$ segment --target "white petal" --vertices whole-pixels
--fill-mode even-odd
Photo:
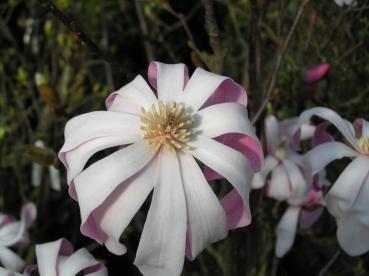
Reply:
[[[57,266],[58,256],[61,248],[64,246],[68,247],[68,251],[72,251],[70,244],[66,241],[60,238],[59,240],[52,242],[41,244],[36,245],[36,253],[38,266],[39,274],[43,276],[45,275],[50,276],[58,276],[57,271]]]
[[[60,191],[61,189],[60,171],[53,166],[49,166],[50,181],[51,185],[52,188],[57,191]]]
[[[331,122],[343,135],[352,146],[356,148],[357,147],[355,134],[353,130],[353,126],[347,121],[340,117],[337,113],[330,109],[322,107],[317,107],[304,111],[300,116],[299,123],[296,130],[300,127],[298,126],[301,125],[310,120],[311,117],[315,115]]]
[[[42,165],[36,163],[32,163],[32,184],[35,188],[36,187],[40,186],[42,180],[42,176],[43,166],[40,166]]]
[[[61,153],[66,152],[94,138],[110,136],[130,136],[134,135],[139,136],[140,132],[140,117],[138,116],[126,113],[121,113],[105,111],[96,111],[77,116],[68,121],[65,127],[65,142],[60,152]]]
[[[154,154],[144,141],[142,141],[126,147],[93,164],[76,177],[74,181],[80,207],[82,222],[84,224],[91,212],[101,204],[117,187],[121,183],[139,171],[148,164],[154,155]],[[84,234],[88,235],[83,228],[81,230]]]
[[[187,232],[189,239],[191,250],[191,259],[193,259],[205,248],[210,244],[225,238],[228,232],[227,225],[227,220],[223,209],[218,199],[210,187],[203,174],[200,168],[193,157],[187,154],[180,154],[179,158],[186,201],[188,228]]]
[[[366,253],[369,249],[369,214],[368,209],[369,187],[369,177],[367,177],[362,186],[358,194],[354,203],[349,210],[342,215],[337,221],[337,235],[338,241],[340,245],[349,255],[354,256],[360,255]]]
[[[262,171],[254,174],[254,176],[252,180],[252,188],[254,189],[258,189],[264,187],[266,180],[266,178],[271,171],[278,165],[279,161],[275,158],[272,156],[268,155],[265,159],[265,163],[264,167]]]
[[[306,164],[310,170],[312,176],[320,171],[331,162],[337,159],[340,159],[344,157],[354,157],[358,155],[358,153],[344,144],[339,142],[328,142],[318,146],[314,148],[305,155],[304,159]]]
[[[94,258],[85,248],[81,248],[65,259],[65,261],[59,263],[58,266],[58,276],[70,276],[75,275],[82,271],[82,270],[93,266],[98,264],[98,263]]]
[[[221,76],[204,70],[198,67],[194,72],[187,84],[184,91],[183,95],[182,100],[186,107],[189,107],[191,112],[195,112],[201,108],[201,107],[208,99],[214,92],[224,81],[228,79],[227,77]]]
[[[195,118],[197,118],[199,122],[199,129],[202,135],[212,138],[228,133],[238,133],[250,136],[256,139],[255,131],[248,118],[246,106],[238,103],[228,102],[230,103],[225,103],[213,105],[205,108],[196,113]]]
[[[273,154],[273,153],[278,147],[281,141],[281,136],[280,138],[281,133],[279,133],[279,129],[278,122],[276,118],[276,117],[271,115],[266,118],[264,123],[265,125],[265,130],[266,142],[269,154]]]
[[[271,179],[270,180],[270,184],[267,190],[267,195],[272,198],[279,200],[285,200],[289,198],[291,194],[291,186],[289,178],[286,169],[282,164],[277,165],[272,171]]]
[[[357,256],[366,253],[369,249],[369,220],[362,222],[359,215],[352,212],[348,212],[348,213],[338,220],[337,238],[340,245],[346,253],[352,256]]]
[[[193,149],[191,146],[190,152],[200,161],[227,179],[238,192],[242,198],[247,209],[249,209],[249,202],[248,202],[251,185],[251,181],[253,176],[253,171],[247,158],[243,154],[212,139],[204,136],[198,135],[193,143]]]
[[[22,276],[22,275],[16,272],[13,272],[6,269],[2,267],[0,267],[0,275],[3,276]]]
[[[298,219],[300,211],[300,207],[294,206],[290,206],[286,211],[282,217],[277,227],[277,236],[276,249],[275,253],[277,257],[283,257],[291,248],[294,242],[296,231],[297,229]]]
[[[183,266],[185,250],[186,236],[186,205],[180,169],[176,153],[161,152],[159,155],[159,178],[154,190],[152,201],[138,248],[135,263],[143,275],[148,276],[158,276],[169,275],[173,276],[180,275]]]
[[[291,189],[291,194],[289,200],[288,200],[290,204],[301,204],[304,202],[307,195],[308,188],[304,177],[301,172],[301,171],[298,166],[294,163],[288,160],[282,160],[283,163],[287,172],[290,181]]]
[[[5,247],[0,246],[0,264],[1,264],[6,268],[13,271],[19,271],[23,268],[25,264],[24,262],[19,256],[9,249]]]
[[[336,217],[341,217],[343,213],[347,211],[351,208],[358,196],[361,191],[364,182],[368,175],[369,171],[369,158],[365,156],[359,156],[352,161],[345,169],[340,175],[329,191],[325,198],[327,205],[328,211]]]
[[[67,164],[67,178],[68,184],[82,171],[90,157],[91,157],[97,152],[108,148],[122,145],[141,140],[138,135],[133,137],[129,135],[124,136],[110,136],[93,139],[83,144],[68,152],[64,153],[65,166]]]
[[[110,252],[118,255],[126,253],[126,248],[119,241],[120,236],[144,202],[153,188],[157,180],[157,163],[155,159],[141,171],[120,185],[114,192],[99,208],[98,214],[95,220],[99,225],[99,227],[108,235],[107,239],[104,243]]]
[[[365,120],[362,120],[363,127],[362,130],[362,136],[367,137],[369,137],[369,122]]]
[[[163,101],[164,103],[168,103],[171,101],[177,101],[183,92],[185,84],[185,76],[187,75],[186,71],[188,71],[186,65],[181,63],[179,64],[168,64],[157,62],[155,62],[157,73],[157,78],[156,82],[158,95],[158,99]]]
[[[106,105],[109,111],[113,111],[124,112],[140,115],[141,113],[141,107],[146,109],[150,109],[151,105],[157,102],[156,97],[149,86],[140,74],[134,80],[127,84],[117,91],[109,95],[109,96],[106,100]]]
[[[23,206],[21,212],[21,217],[20,221],[16,221],[5,225],[0,228],[0,246],[11,246],[19,242],[24,238],[27,228],[32,224],[36,217],[36,208],[33,203],[28,203]]]

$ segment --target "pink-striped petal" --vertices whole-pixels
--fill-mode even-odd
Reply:
[[[186,86],[182,97],[179,101],[184,103],[186,107],[188,107],[190,112],[197,112],[202,107],[225,102],[238,102],[245,105],[247,104],[247,97],[244,89],[229,78],[212,73],[199,68],[197,68],[188,82]]]
[[[210,244],[225,238],[228,232],[226,215],[216,196],[207,182],[200,168],[193,157],[187,154],[179,154],[179,160],[186,201],[187,211],[187,230],[189,250],[186,250],[188,259],[192,260],[205,248]]]
[[[81,226],[81,232],[85,235],[95,239],[100,242],[105,239],[101,235],[94,220],[88,218],[96,208],[105,201],[110,194],[124,181],[131,177],[145,167],[150,161],[153,158],[154,154],[148,147],[144,141],[141,141],[117,151],[116,152],[93,164],[76,177],[74,181],[80,207],[82,223]]]
[[[151,85],[157,90],[158,95],[158,99],[163,101],[164,103],[168,103],[171,101],[176,101],[181,95],[186,84],[188,80],[188,69],[186,65],[181,63],[179,64],[167,64],[155,61],[150,63],[148,71],[149,80]]]
[[[141,107],[145,108],[146,110],[150,108],[152,104],[156,103],[157,101],[156,97],[149,86],[143,78],[143,77],[139,75],[133,80],[127,84],[117,91],[110,94],[105,102],[106,106],[109,111],[121,112],[130,113],[138,115],[142,114],[141,113]]]
[[[184,260],[186,240],[186,222],[187,222],[185,198],[181,176],[180,166],[178,160],[177,154],[159,153],[159,169],[158,182],[155,188],[151,204],[141,237],[136,256],[135,263],[143,275],[157,276],[168,275],[179,276],[182,270]]]
[[[139,172],[119,185],[119,187],[90,215],[89,219],[95,222],[97,226],[96,229],[102,232],[99,236],[104,236],[103,242],[109,251],[117,255],[125,254],[126,250],[125,246],[119,242],[120,236],[144,202],[153,188],[157,181],[157,163],[155,158],[144,168]]]

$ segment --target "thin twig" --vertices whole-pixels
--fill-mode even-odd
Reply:
[[[147,24],[144,16],[142,12],[142,8],[140,2],[138,1],[134,1],[135,5],[136,12],[139,22],[140,29],[143,34],[145,37],[149,37],[149,34]],[[154,61],[154,52],[149,41],[147,39],[143,39],[143,41],[145,49],[148,62],[151,62],[153,59]]]
[[[341,252],[341,251],[342,250],[338,249],[331,259],[329,261],[321,270],[318,275],[318,276],[322,276],[326,274],[331,267],[338,258]]]
[[[105,11],[106,6],[105,5],[106,2],[102,1],[104,0],[101,0],[102,10],[102,12],[103,10],[101,19],[102,21],[102,44],[105,49],[108,49],[109,41],[109,36],[106,22]],[[111,91],[114,91],[115,89],[114,80],[111,63],[104,61],[105,74],[106,76],[107,82]]]
[[[64,13],[59,9],[57,7],[51,0],[37,0],[40,5],[50,12],[59,20],[73,33],[78,36],[78,37],[86,46],[90,51],[99,57],[108,62],[113,63],[117,63],[115,58],[104,52],[90,39],[87,35],[77,24],[72,18]]]
[[[282,47],[280,49],[277,54],[277,57],[275,62],[273,71],[271,79],[266,93],[263,101],[258,110],[254,116],[251,123],[255,124],[263,112],[267,105],[270,99],[272,92],[274,89],[276,81],[282,61],[284,55],[288,45],[302,15],[303,11],[309,0],[304,0],[301,4],[294,19],[293,23],[287,36],[283,43]]]
[[[260,87],[261,79],[260,65],[261,61],[260,50],[260,10],[258,0],[251,0],[251,33],[250,37],[249,60],[249,78],[251,93],[251,97],[253,101],[253,105],[256,106],[257,99],[260,97],[261,91]]]
[[[209,36],[209,43],[214,53],[216,61],[216,66],[215,71],[219,72],[221,71],[222,63],[222,55],[220,42],[220,38],[219,29],[215,18],[214,9],[214,5],[213,0],[202,0],[203,5],[205,10],[205,25],[207,32]]]
[[[179,13],[176,12],[171,6],[167,5],[165,6],[165,10],[178,19],[182,26],[189,40],[189,46],[197,55],[201,60],[201,61],[206,67],[210,69],[210,66],[207,61],[203,56],[197,46],[193,36],[188,26],[186,18],[183,14]]]

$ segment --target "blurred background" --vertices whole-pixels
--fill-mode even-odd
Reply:
[[[32,245],[65,237],[69,239],[76,248],[87,247],[95,257],[107,263],[110,275],[140,275],[133,262],[149,203],[149,199],[122,236],[122,240],[129,250],[124,256],[115,256],[92,240],[82,236],[79,231],[80,219],[78,205],[67,194],[65,171],[55,156],[63,144],[63,129],[67,120],[81,113],[105,109],[104,100],[110,92],[118,89],[141,73],[145,78],[149,61],[156,60],[168,63],[184,62],[192,72],[197,66],[228,76],[244,86],[248,92],[250,117],[254,119],[257,132],[262,138],[263,117],[272,113],[280,119],[296,116],[306,108],[319,105],[332,108],[349,120],[359,117],[369,118],[369,1],[358,0],[356,5],[340,6],[333,0],[318,1],[262,0],[217,0],[213,1],[123,0],[119,1],[87,0],[83,1],[61,0],[1,0],[0,5],[0,211],[18,216],[22,204],[33,200],[38,206],[38,219],[31,231]],[[369,275],[369,254],[353,258],[340,251],[335,234],[336,228],[334,219],[326,211],[313,229],[299,230],[293,249],[281,260],[274,258],[275,228],[286,205],[264,197],[262,191],[253,191],[251,195],[253,222],[251,226],[229,232],[229,238],[209,247],[193,262],[186,261],[182,275],[319,275],[331,260],[335,262],[324,275]],[[312,89],[305,87],[304,78],[307,69],[321,63],[330,63],[329,74]],[[53,187],[48,166],[60,170],[61,188]],[[36,163],[45,168],[41,180],[32,179],[32,167]],[[30,263],[34,262],[34,251],[32,247],[19,252]],[[345,163],[334,164],[331,172],[342,168]],[[34,147],[37,140],[43,141],[45,148]],[[217,185],[213,187],[220,194],[226,192]],[[335,181],[336,174],[330,172],[329,178]]]

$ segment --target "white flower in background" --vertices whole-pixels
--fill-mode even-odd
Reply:
[[[65,142],[58,156],[67,169],[71,196],[79,202],[82,220],[81,231],[85,235],[95,239],[106,246],[114,254],[125,254],[126,248],[119,241],[121,234],[154,188],[152,200],[136,255],[135,263],[144,275],[156,276],[169,275],[173,276],[181,274],[185,254],[191,261],[209,244],[227,237],[228,229],[249,224],[251,219],[249,212],[228,215],[229,205],[233,206],[233,197],[240,198],[242,203],[239,210],[249,210],[249,194],[254,168],[260,169],[263,162],[262,150],[247,115],[246,102],[247,97],[244,89],[230,79],[198,68],[189,80],[187,67],[183,64],[170,65],[152,61],[149,67],[149,78],[151,85],[158,91],[156,96],[141,76],[137,76],[133,81],[109,96],[106,102],[109,111],[97,111],[78,116],[69,121],[65,128]],[[227,179],[236,190],[221,203],[210,187],[196,159],[203,163]],[[84,169],[85,164],[95,152],[118,145],[117,151]],[[230,134],[239,134],[231,137],[232,141],[248,138],[237,150],[223,141]]]
[[[53,165],[49,165],[48,167],[50,179],[50,184],[53,189],[60,192],[61,188],[60,171]],[[32,166],[32,186],[37,187],[41,185],[44,167],[43,165],[37,163],[33,163]],[[47,148],[42,140],[37,140],[34,145],[37,147],[42,148]]]
[[[272,114],[265,119],[265,137],[268,155],[265,158],[265,168],[260,172],[255,174],[253,180],[253,188],[260,188],[266,186],[266,196],[279,200],[287,201],[289,206],[278,223],[277,230],[277,238],[275,250],[276,257],[282,257],[290,250],[293,245],[299,220],[301,228],[308,228],[312,226],[322,213],[324,203],[322,199],[322,188],[329,183],[326,179],[324,170],[314,176],[314,182],[311,186],[305,177],[305,165],[303,161],[303,155],[297,152],[300,146],[300,140],[304,140],[312,138],[312,146],[332,140],[331,138],[325,131],[327,125],[320,125],[317,128],[309,124],[304,124],[300,127],[298,135],[296,133],[296,126],[299,121],[299,117],[284,120],[279,122]]]
[[[337,5],[341,7],[345,5],[351,5],[355,6],[357,4],[356,0],[334,0]]]
[[[314,148],[306,154],[305,158],[311,175],[315,174],[321,170],[334,160],[346,157],[352,158],[351,162],[340,175],[325,197],[328,211],[336,218],[337,224],[337,236],[339,244],[348,254],[353,256],[363,254],[369,250],[369,210],[368,206],[369,198],[369,122],[362,119],[357,119],[353,124],[342,118],[335,112],[327,108],[317,107],[305,111],[300,116],[300,125],[307,121],[313,116],[317,116],[328,121],[336,127],[345,138],[346,143],[336,142],[331,142],[325,143]]]
[[[37,270],[39,276],[74,276],[80,273],[85,276],[107,276],[108,274],[106,267],[97,261],[95,259],[84,247],[73,253],[73,247],[66,239],[58,239],[57,241],[36,245],[36,251],[37,265],[31,265],[27,266],[23,274],[13,272],[0,267],[0,276],[25,276],[34,275],[33,272]]]
[[[13,271],[20,271],[24,266],[24,261],[8,247],[21,248],[29,245],[29,238],[27,229],[31,226],[35,219],[37,211],[35,205],[32,203],[28,203],[22,207],[20,221],[15,220],[12,216],[0,213],[0,265],[4,266],[4,267]]]

